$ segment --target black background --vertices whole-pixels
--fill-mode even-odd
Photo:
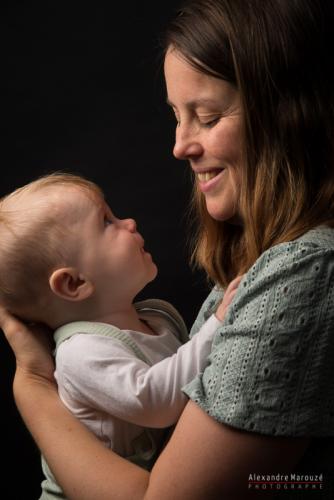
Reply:
[[[59,170],[83,174],[101,186],[114,213],[120,217],[134,217],[150,251],[159,267],[159,277],[143,291],[140,298],[156,296],[170,301],[181,311],[189,327],[207,291],[204,275],[190,271],[188,246],[189,224],[187,217],[191,180],[189,166],[172,158],[174,120],[165,103],[165,93],[159,56],[159,36],[178,2],[138,1],[133,0],[117,4],[113,2],[67,3],[46,0],[41,4],[13,2],[2,8],[1,24],[2,44],[4,54],[2,72],[7,88],[2,95],[4,140],[1,152],[1,196],[44,173]],[[39,498],[41,477],[39,453],[20,419],[13,401],[11,384],[15,367],[14,357],[1,335],[0,342],[2,432],[3,436],[0,498],[4,499],[33,500]]]

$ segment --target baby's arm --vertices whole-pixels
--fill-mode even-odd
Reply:
[[[177,421],[188,399],[181,389],[197,375],[202,372],[207,364],[207,358],[211,351],[212,341],[216,331],[220,326],[234,295],[240,279],[232,281],[227,289],[223,300],[216,312],[203,325],[195,336],[185,344],[179,347],[176,353],[151,366],[137,358],[122,345],[107,338],[100,338],[97,343],[95,338],[84,334],[77,341],[84,343],[79,350],[89,353],[89,356],[78,355],[78,349],[72,348],[72,352],[65,362],[61,371],[66,372],[66,380],[65,387],[71,388],[71,392],[77,400],[82,398],[84,404],[113,415],[118,418],[140,426],[161,428],[170,426]]]

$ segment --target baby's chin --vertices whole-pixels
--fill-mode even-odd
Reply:
[[[158,274],[158,268],[156,264],[152,261],[152,276],[149,282],[150,282],[154,281]]]

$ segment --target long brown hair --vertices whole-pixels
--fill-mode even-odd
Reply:
[[[179,9],[178,14],[170,24],[164,40],[165,51],[171,46],[200,72],[228,81],[240,91],[243,121],[243,156],[239,208],[243,222],[242,226],[216,221],[207,212],[203,195],[194,187],[193,205],[197,220],[194,254],[196,261],[205,268],[210,278],[224,286],[234,275],[246,271],[265,250],[278,243],[295,239],[316,225],[325,224],[334,227],[334,83],[332,58],[330,52],[333,39],[333,8],[330,1],[322,0],[191,0]]]

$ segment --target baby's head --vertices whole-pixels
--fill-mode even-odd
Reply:
[[[84,178],[70,174],[59,173],[46,176],[18,189],[0,200],[0,302],[12,313],[28,321],[44,322],[53,328],[69,321],[82,320],[97,320],[106,313],[107,302],[117,304],[121,307],[124,302],[133,298],[156,274],[156,268],[149,255],[143,249],[143,239],[136,230],[135,222],[131,219],[119,220],[111,212],[99,187]]]
[[[50,289],[49,278],[54,270],[71,265],[75,256],[76,248],[75,236],[73,232],[75,218],[79,216],[75,206],[71,201],[76,193],[81,192],[93,200],[103,200],[103,194],[96,185],[83,178],[69,174],[52,174],[36,180],[14,191],[0,200],[0,300],[11,312],[29,320],[40,320],[50,299]]]

